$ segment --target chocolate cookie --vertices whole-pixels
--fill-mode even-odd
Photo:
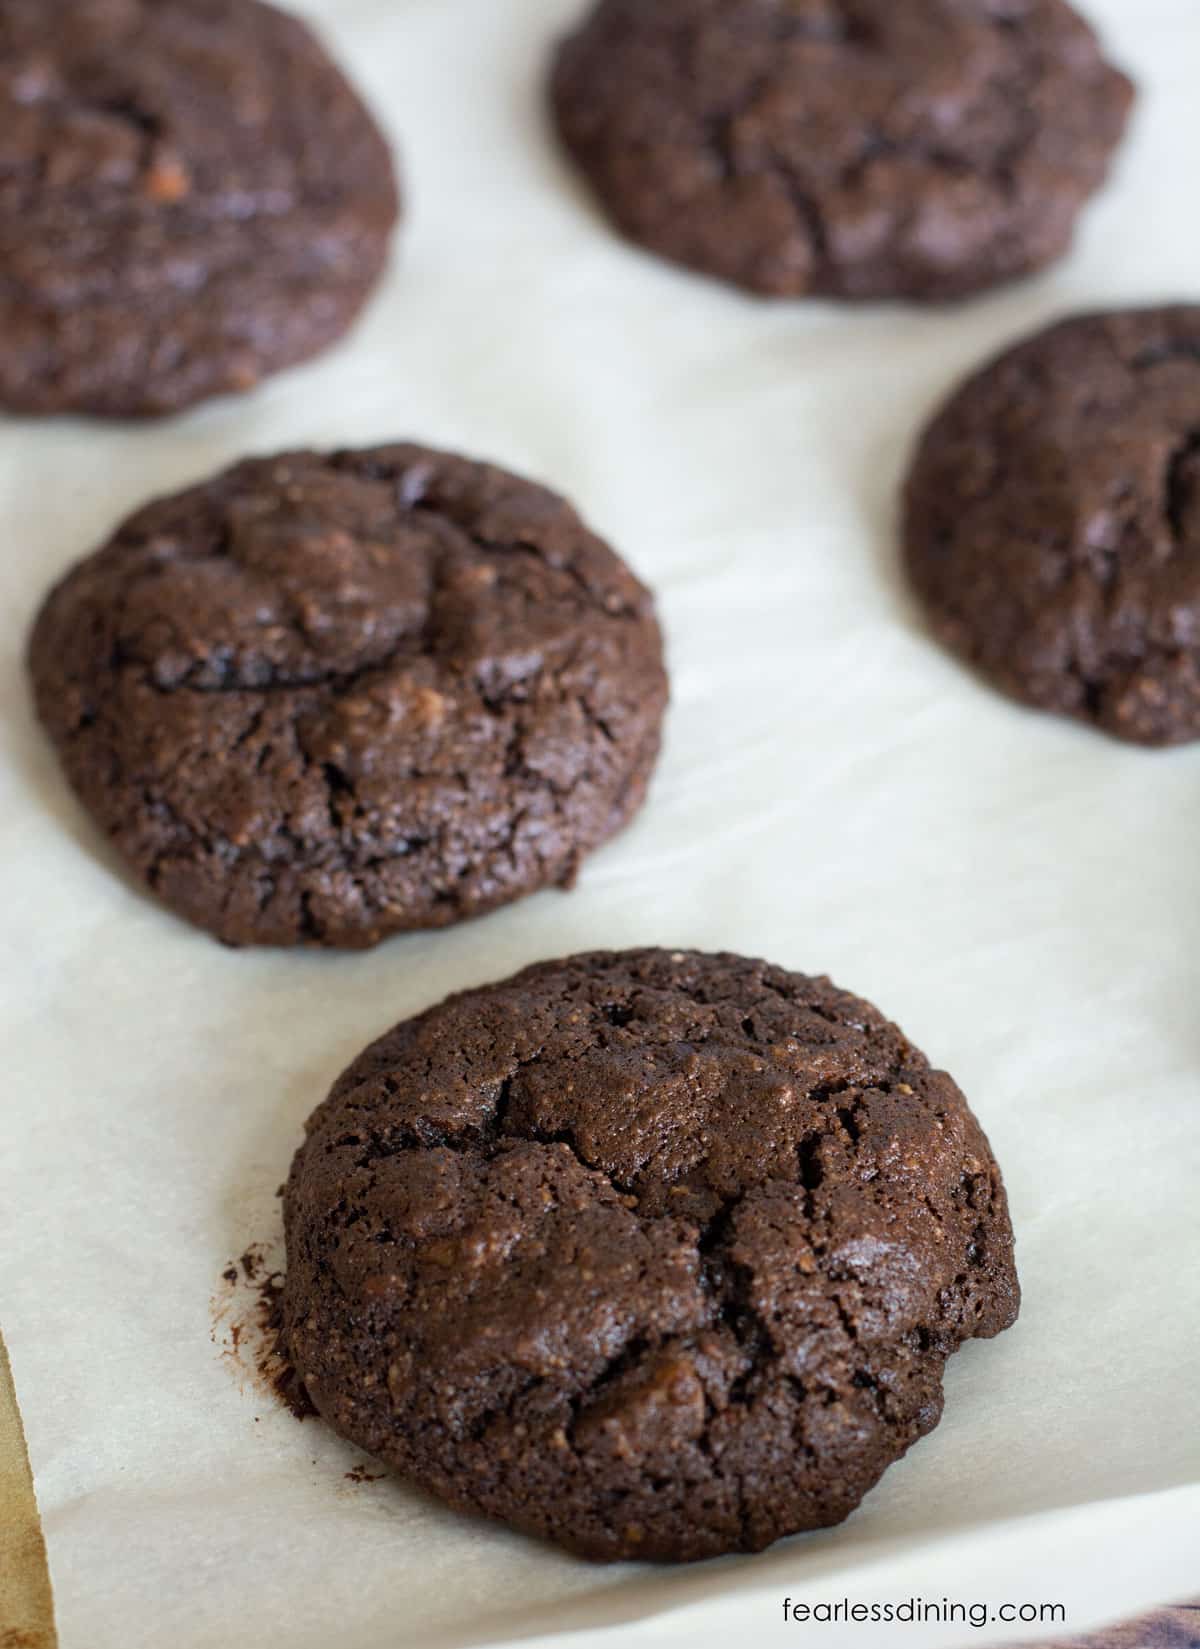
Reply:
[[[563,139],[621,231],[666,257],[764,294],[935,300],[958,297],[1037,269],[1067,250],[1080,207],[1102,182],[1134,97],[1131,82],[1105,62],[1092,31],[1063,0],[654,0],[601,0],[585,25],[561,47],[553,75],[552,102]]]
[[[384,1035],[345,1072],[310,1122],[284,1194],[288,1262],[282,1310],[286,1345],[316,1407],[338,1432],[463,1510],[482,1511],[594,1558],[694,1559],[763,1547],[783,1535],[841,1521],[896,1458],[940,1419],[943,1363],[969,1337],[994,1335],[1015,1320],[1019,1297],[1004,1189],[986,1140],[959,1090],[873,1008],[829,983],[733,956],[644,950],[586,955],[533,967],[504,983],[459,995]]]
[[[307,358],[336,340],[356,317],[384,264],[399,205],[388,147],[359,99],[302,22],[255,0],[4,0],[0,8],[0,405],[22,412],[161,416],[220,392],[247,390],[266,374]]]
[[[924,436],[907,488],[906,557],[911,578],[938,635],[1008,693],[1032,705],[1091,722],[1124,739],[1160,746],[1200,738],[1200,306],[1102,313],[1068,320],[1024,342],[979,372],[951,400]]]
[[[134,515],[105,547],[75,568],[49,597],[36,624],[29,653],[38,709],[75,789],[136,872],[172,908],[229,943],[370,945],[396,930],[445,926],[551,884],[569,885],[583,856],[618,831],[640,806],[657,753],[667,688],[651,596],[560,497],[498,469],[408,445],[326,455],[299,453],[248,462]]]

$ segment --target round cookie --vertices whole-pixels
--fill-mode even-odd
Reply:
[[[1175,307],[1089,315],[1068,320],[1023,342],[971,378],[936,418],[922,440],[907,486],[905,550],[909,575],[939,637],[1010,695],[1039,708],[1077,717],[1130,741],[1160,746],[1200,738],[1200,307]]]
[[[0,406],[27,413],[81,412],[109,416],[163,416],[217,393],[246,390],[270,373],[316,354],[347,331],[382,271],[399,205],[389,149],[361,101],[302,22],[255,0],[6,0],[0,8]]]
[[[461,1509],[486,1513],[593,1558],[695,1559],[763,1547],[783,1535],[841,1521],[896,1458],[940,1419],[943,1363],[969,1337],[994,1335],[1015,1320],[1019,1297],[1004,1188],[986,1140],[959,1090],[872,1007],[829,983],[735,956],[642,950],[585,955],[533,967],[501,984],[459,995],[384,1035],[352,1064],[311,1119],[285,1191],[284,1343],[317,1409],[339,1433]]]
[[[1104,179],[1134,96],[1130,80],[1106,63],[1090,27],[1062,0],[654,0],[602,0],[561,48],[554,67],[551,98],[561,136],[619,229],[658,254],[766,295],[940,300],[960,297],[1042,267],[1067,250],[1079,210]]]
[[[582,858],[621,828],[640,807],[657,754],[668,689],[651,595],[561,497],[496,468],[408,445],[326,455],[302,452],[242,463],[206,483],[145,507],[51,593],[35,625],[29,656],[38,709],[74,788],[137,874],[174,910],[231,944],[367,946],[398,930],[442,927],[551,884],[570,885]]]

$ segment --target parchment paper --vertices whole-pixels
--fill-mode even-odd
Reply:
[[[0,1309],[36,1474],[64,1649],[431,1645],[442,1649],[578,1629],[595,1645],[618,1623],[631,1643],[953,1644],[1004,1636],[952,1627],[783,1627],[781,1599],[1063,1601],[1072,1631],[1195,1591],[1199,1580],[1198,1334],[1200,747],[1152,755],[1014,708],[929,643],[896,575],[893,498],[913,435],[950,384],[987,352],[1056,314],[1101,302],[1199,294],[1200,17],[1194,0],[1090,0],[1114,52],[1144,84],[1139,120],[1112,188],[1088,215],[1076,255],[1047,277],[951,312],[761,304],[656,263],[613,238],[557,156],[540,112],[542,64],[577,0],[309,0],[402,146],[411,207],[393,275],[350,344],[255,394],[144,429],[10,421],[0,425],[5,779],[0,819],[5,1025],[0,1214]],[[438,1507],[395,1481],[349,1482],[359,1459],[312,1421],[300,1426],[241,1374],[213,1305],[228,1261],[276,1230],[278,1188],[306,1115],[364,1040],[450,991],[582,947],[641,943],[728,947],[833,977],[876,1001],[966,1088],[1007,1173],[1026,1299],[1019,1326],[951,1362],[945,1418],[843,1527],[745,1559],[684,1571],[594,1568]],[[476,925],[354,956],[224,952],[135,890],[68,795],[29,712],[19,657],[28,623],[49,582],[132,507],[247,453],[405,436],[491,457],[562,487],[660,592],[676,694],[666,752],[649,806],[633,830],[589,865],[574,895],[545,894]]]

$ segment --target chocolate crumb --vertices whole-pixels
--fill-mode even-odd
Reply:
[[[374,1483],[383,1480],[388,1473],[381,1471],[372,1471],[368,1463],[364,1462],[359,1464],[344,1474],[346,1480],[353,1483],[360,1484]]]
[[[236,1262],[231,1262],[220,1274],[225,1287],[214,1298],[212,1340],[220,1345],[222,1357],[233,1366],[240,1382],[248,1381],[284,1406],[295,1418],[302,1420],[316,1413],[305,1389],[281,1343],[281,1318],[282,1272],[273,1264],[269,1244],[251,1244]]]

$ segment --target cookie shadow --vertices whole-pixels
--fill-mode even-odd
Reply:
[[[559,19],[547,20],[536,37],[530,40],[506,89],[504,107],[515,131],[522,135],[523,160],[531,183],[537,181],[552,199],[555,195],[569,205],[574,216],[586,219],[595,230],[610,240],[619,239],[595,196],[565,148],[558,131],[551,94],[551,77],[559,47],[572,27]]]
[[[858,503],[858,518],[868,541],[873,547],[876,567],[895,617],[907,630],[936,646],[905,571],[903,549],[905,485],[920,445],[936,414],[966,379],[1015,340],[1058,312],[1042,278],[1024,280],[981,301],[896,310],[897,323],[887,342],[888,375],[884,397],[877,394],[871,404],[885,403],[886,411],[865,438],[856,459],[861,484],[851,488]]]

